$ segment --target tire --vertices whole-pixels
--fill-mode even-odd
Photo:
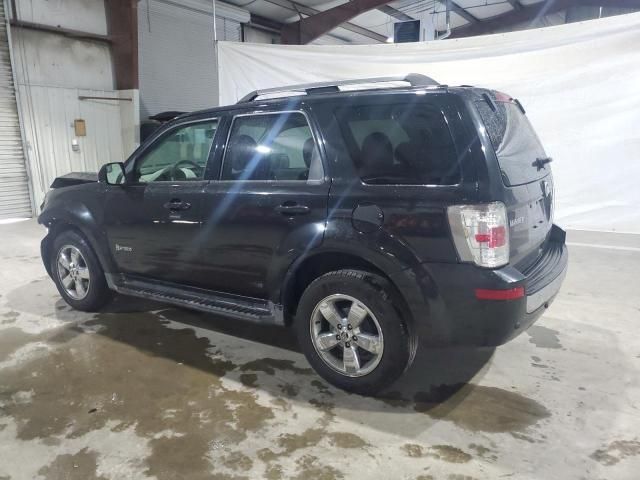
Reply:
[[[56,236],[52,244],[50,266],[53,279],[60,294],[67,304],[77,310],[88,312],[97,312],[113,298],[113,293],[108,287],[103,270],[94,252],[85,239],[75,231],[66,230]]]
[[[389,386],[403,374],[413,360],[416,342],[402,318],[393,286],[383,277],[369,272],[357,270],[340,270],[327,273],[319,277],[308,286],[301,297],[296,314],[295,327],[300,346],[307,359],[316,372],[327,381],[337,387],[347,391],[367,396],[374,395]],[[359,363],[353,361],[355,350]]]

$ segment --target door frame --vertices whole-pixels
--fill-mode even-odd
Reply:
[[[272,115],[301,113],[304,116],[310,129],[312,137],[317,148],[323,171],[323,178],[317,182],[322,183],[330,183],[329,168],[325,150],[325,143],[320,131],[313,118],[305,108],[304,104],[300,104],[295,108],[290,108],[282,110],[277,106],[268,106],[260,108],[240,108],[224,112],[220,117],[220,125],[224,128],[219,128],[216,133],[217,136],[215,157],[210,157],[211,168],[207,168],[207,173],[205,173],[205,178],[211,181],[224,182],[237,182],[238,180],[225,180],[221,179],[227,148],[235,119],[239,117]],[[287,180],[240,180],[242,182],[268,182],[286,185]]]
[[[193,118],[188,118],[181,120],[174,120],[166,124],[161,126],[150,136],[148,140],[134,151],[124,163],[125,167],[125,174],[127,181],[127,186],[147,185],[147,183],[141,182],[132,182],[132,176],[135,170],[136,163],[165,137],[178,128],[194,124],[204,123],[216,120],[218,124],[212,143],[209,150],[203,178],[189,181],[207,181],[218,150],[222,147],[219,141],[221,137],[220,131],[226,126],[224,120],[227,118],[225,112],[219,112],[216,114],[209,114]],[[153,183],[177,183],[183,181],[156,181]]]
[[[326,188],[325,196],[324,213],[325,224],[329,214],[329,200],[332,178],[329,173],[328,157],[326,153],[324,137],[315,120],[304,104],[300,103],[290,108],[282,109],[282,105],[271,105],[242,107],[224,112],[221,127],[218,132],[220,137],[212,164],[212,168],[208,177],[209,182],[204,192],[219,189],[229,191],[237,184],[237,191],[243,191],[254,186],[264,187],[268,185],[278,188],[285,188],[293,186],[300,187],[304,184],[317,188]],[[256,180],[252,179],[242,180],[229,179],[223,180],[222,177],[225,158],[235,119],[240,117],[289,114],[296,113],[302,114],[306,121],[317,149],[323,172],[321,179],[308,181],[298,180]],[[284,279],[289,268],[295,263],[296,259],[290,262],[278,262],[267,274],[266,283],[277,284],[276,288],[266,288],[267,298],[275,303],[280,303],[280,281]],[[203,210],[203,219],[202,228],[207,223],[206,214]],[[303,254],[308,255],[309,251]]]
[[[105,199],[113,192],[123,191],[122,193],[128,191],[130,195],[137,195],[143,197],[148,188],[164,189],[168,190],[175,189],[178,196],[181,187],[191,187],[191,190],[200,188],[201,196],[209,181],[207,175],[218,156],[221,127],[224,127],[224,113],[218,112],[214,114],[210,113],[193,118],[189,117],[183,120],[172,121],[158,128],[149,138],[146,142],[133,152],[125,162],[125,175],[127,182],[123,185],[106,185],[103,194]],[[142,159],[166,138],[177,130],[186,126],[212,122],[217,120],[217,127],[207,154],[207,159],[202,178],[187,180],[163,180],[147,182],[133,182],[133,175],[138,161]],[[113,263],[116,269],[121,273],[118,260],[113,251],[110,238],[109,225],[105,225],[103,234]],[[198,209],[197,216],[198,228],[202,223],[202,216]],[[202,198],[197,206],[200,210]]]

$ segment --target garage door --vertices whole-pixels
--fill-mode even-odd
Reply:
[[[216,106],[218,101],[217,71],[213,37],[212,1],[185,0],[179,3],[168,0],[148,0],[139,4],[138,19],[139,51],[139,75],[141,119],[168,110],[191,111]],[[250,20],[248,12],[226,5],[219,4],[216,23],[218,40],[241,41],[241,22]]]
[[[28,217],[32,216],[27,174],[23,151],[11,65],[3,2],[0,0],[0,219]]]

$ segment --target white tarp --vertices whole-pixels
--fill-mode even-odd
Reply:
[[[427,74],[445,85],[469,84],[502,90],[521,100],[549,155],[554,158],[553,168],[556,185],[556,221],[567,228],[640,232],[640,14],[631,14],[567,25],[487,36],[421,43],[338,46],[295,46],[220,42],[219,47],[220,104],[229,104],[255,89],[310,82],[402,74],[412,72]]]

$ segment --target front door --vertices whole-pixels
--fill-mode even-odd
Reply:
[[[192,266],[198,263],[198,252],[194,242],[199,230],[201,221],[203,191],[207,182],[203,179],[218,123],[215,118],[173,126],[160,135],[146,148],[127,163],[127,185],[107,187],[104,223],[111,251],[120,272],[165,281],[190,284]]]
[[[203,287],[260,298],[269,298],[270,289],[277,289],[288,266],[298,257],[322,242],[326,220],[329,183],[325,178],[319,150],[306,115],[300,111],[273,113],[267,112],[237,115],[233,118],[219,180],[212,180],[205,189],[201,238],[201,282]]]

